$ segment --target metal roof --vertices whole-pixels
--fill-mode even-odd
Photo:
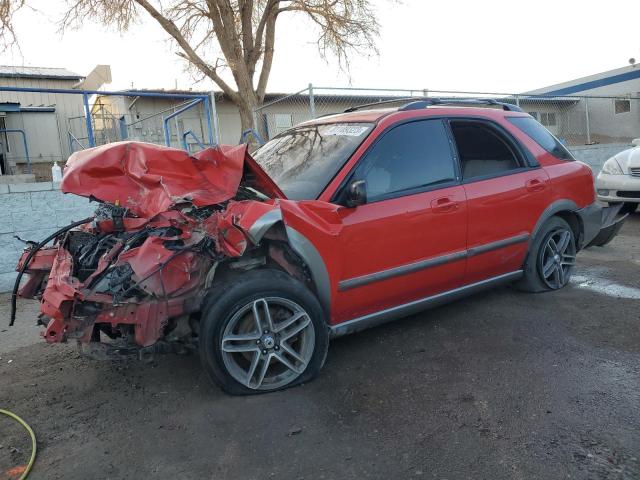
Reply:
[[[523,94],[537,95],[535,94],[556,95],[567,95],[576,94],[597,88],[628,81],[640,78],[640,71],[635,64],[624,66],[624,67],[583,77],[569,81],[526,92]]]
[[[133,89],[126,89],[122,92],[143,92],[147,93],[170,94],[201,95],[207,95],[211,93],[210,91],[206,91],[179,89],[150,88],[137,88]],[[222,92],[216,92],[217,94]]]
[[[5,78],[30,78],[51,79],[74,80],[79,80],[85,77],[64,68],[33,67],[23,66],[12,66],[0,65],[0,77]]]

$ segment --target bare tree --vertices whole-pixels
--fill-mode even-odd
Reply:
[[[13,18],[16,12],[25,5],[25,0],[0,0],[0,41],[5,49],[16,44],[16,36],[13,24]]]
[[[336,57],[341,67],[348,66],[348,54],[352,52],[375,52],[375,42],[378,32],[378,24],[370,0],[98,0],[67,0],[68,10],[60,24],[62,30],[67,27],[80,27],[85,20],[93,20],[125,32],[136,20],[147,17],[156,21],[179,47],[178,55],[188,61],[189,65],[214,81],[239,109],[243,129],[253,128],[252,110],[263,102],[274,56],[274,46],[278,20],[286,15],[309,20],[318,28],[318,47],[322,55],[332,54]],[[26,0],[0,0],[0,26],[13,38],[12,13]],[[227,83],[220,74],[227,67],[233,77],[233,84]]]

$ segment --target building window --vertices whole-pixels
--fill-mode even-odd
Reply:
[[[539,116],[538,118],[538,112],[532,111],[530,112],[526,112],[530,115],[536,120],[538,120]]]
[[[630,100],[628,99],[615,99],[614,104],[615,114],[627,113],[630,112]]]
[[[556,126],[556,114],[552,112],[543,112],[541,113],[540,114],[540,123],[545,126]]]

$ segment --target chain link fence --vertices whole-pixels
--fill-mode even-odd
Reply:
[[[194,153],[216,142],[217,118],[214,114],[215,101],[211,92],[137,90],[109,91],[92,91],[73,89],[8,86],[0,86],[0,99],[5,106],[0,116],[0,176],[33,175],[37,181],[51,180],[54,161],[62,167],[72,153],[91,147],[124,140],[134,140],[180,148]],[[5,181],[18,181],[17,177]]]
[[[398,105],[413,98],[436,97],[461,99],[470,98],[494,99],[501,102],[514,104],[530,114],[568,146],[579,146],[599,144],[629,144],[633,138],[640,137],[640,97],[630,96],[615,97],[595,96],[560,96],[537,94],[517,94],[482,92],[469,92],[438,90],[377,89],[322,87],[310,86],[298,92],[270,99],[254,111],[254,120],[258,133],[265,139],[270,139],[300,122],[377,102],[398,100]]]
[[[167,124],[167,129],[165,133],[164,120],[168,115],[174,115],[189,105],[193,100],[182,100],[170,98],[154,97],[128,99],[120,97],[98,96],[93,104],[92,113],[93,130],[96,145],[102,145],[113,142],[125,140],[134,140],[157,144],[167,144],[166,139],[168,138],[170,146],[177,148],[183,148],[192,153],[205,148],[204,144],[207,134],[206,112],[201,104],[188,109],[172,118]],[[82,141],[85,137],[77,139]],[[80,120],[85,121],[83,116]]]
[[[93,146],[128,139],[172,146],[194,152],[216,142],[236,144],[242,137],[239,112],[236,106],[222,94],[212,95],[208,92],[90,92],[28,88],[2,87],[3,101],[20,104],[19,110],[9,112],[0,118],[0,174],[34,173],[39,180],[51,179],[51,164],[55,161],[63,164],[71,153]],[[563,96],[414,89],[380,89],[348,87],[318,87],[310,85],[292,94],[268,94],[262,106],[254,110],[253,116],[258,143],[268,140],[301,122],[378,102],[397,101],[395,105],[425,97],[456,98],[489,98],[518,105],[545,126],[573,151],[585,152],[585,158],[598,148],[598,158],[612,155],[628,147],[632,139],[640,137],[640,96],[630,95],[613,97],[599,96]]]

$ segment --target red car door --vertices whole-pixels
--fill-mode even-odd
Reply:
[[[343,227],[339,237],[343,261],[335,305],[335,320],[339,322],[403,304],[460,286],[464,282],[467,210],[464,189],[459,183],[458,173],[452,153],[452,144],[445,123],[441,120],[420,120],[394,126],[382,134],[360,159],[346,183],[364,180],[367,193],[367,204],[340,210]]]
[[[503,130],[492,122],[472,120],[452,120],[451,126],[457,149],[468,206],[468,251],[466,284],[473,283],[521,269],[527,252],[529,239],[535,225],[548,203],[547,199],[550,194],[550,181],[544,169],[533,165],[523,148]]]

